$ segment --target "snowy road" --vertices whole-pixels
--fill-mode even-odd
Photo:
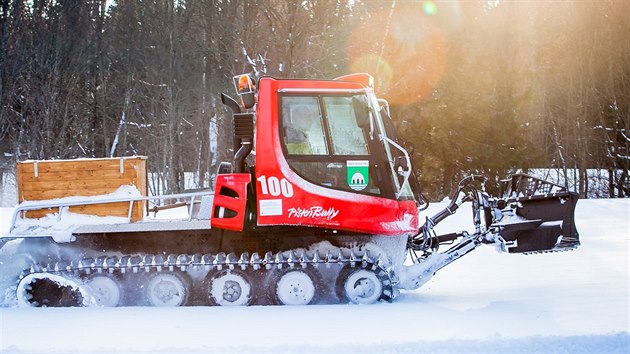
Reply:
[[[155,353],[178,352],[196,353],[215,352],[489,352],[497,353],[516,352],[630,352],[629,294],[630,200],[581,200],[576,211],[577,227],[581,235],[582,247],[572,252],[528,256],[500,254],[489,247],[483,247],[439,272],[429,283],[417,291],[403,293],[393,304],[383,303],[368,306],[324,305],[305,307],[274,307],[216,308],[202,307],[178,308],[142,308],[0,309],[0,353],[31,352]],[[469,212],[462,210],[440,232],[468,224]],[[4,229],[11,209],[0,209]]]

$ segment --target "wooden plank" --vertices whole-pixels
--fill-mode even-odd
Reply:
[[[143,157],[123,158],[123,174],[120,173],[121,158],[99,159],[88,159],[45,161],[37,161],[37,176],[35,176],[35,161],[20,162],[17,166],[18,194],[18,201],[30,200],[34,201],[54,199],[72,196],[91,196],[108,194],[113,192],[123,185],[134,185],[141,195],[148,196],[147,158]],[[110,215],[127,217],[129,202],[100,205],[89,205],[70,208],[72,212],[104,216]],[[145,213],[145,201],[135,202],[131,220],[141,220]],[[32,211],[28,213],[28,217],[41,217],[52,212],[57,212],[57,209],[44,211]]]
[[[97,196],[112,193],[116,189],[108,188],[94,188],[89,190],[57,190],[27,191],[23,191],[23,200],[34,201],[54,199],[62,198],[70,196],[88,197],[93,196]]]
[[[128,218],[128,211],[129,203],[124,202],[122,203],[115,203],[101,204],[77,206],[70,207],[69,211],[73,213],[100,216],[114,216]],[[48,209],[36,210],[28,211],[26,215],[29,218],[40,218],[50,214],[59,213],[58,208],[50,208]],[[137,221],[142,219],[144,208],[142,204],[144,202],[134,202],[132,213],[132,221]]]
[[[111,170],[120,171],[120,158],[113,158],[111,159],[89,159],[67,160],[41,161],[36,161],[39,174],[44,174],[52,172],[65,172],[79,170],[93,170],[97,171],[102,170]],[[33,174],[35,169],[35,161],[27,161],[23,162],[18,162],[18,165],[22,165],[23,172]],[[123,160],[125,169],[132,168],[139,162],[146,161],[146,158],[127,158]]]
[[[90,205],[71,207],[70,211],[75,213],[88,214],[103,216],[117,216],[128,217],[128,211],[129,203],[125,202],[121,203],[114,203],[102,204]],[[132,214],[138,214],[139,211],[142,215],[142,210],[143,207],[142,202],[134,202]],[[141,210],[138,210],[139,207]]]
[[[81,195],[76,193],[83,191],[87,191],[90,192],[97,189],[102,190],[116,191],[121,185],[132,185],[142,192],[135,180],[133,179],[126,181],[110,179],[94,180],[65,180],[46,181],[45,183],[39,182],[28,183],[23,186],[23,191],[32,195],[43,191],[56,191],[61,194],[65,193],[65,196],[70,195]],[[36,198],[30,200],[40,200],[43,198]],[[97,195],[93,193],[89,195]],[[124,184],[120,183],[128,182]]]
[[[25,182],[38,182],[53,181],[72,176],[73,179],[80,180],[90,180],[103,178],[110,179],[131,179],[138,175],[135,170],[126,168],[124,173],[120,175],[119,170],[91,170],[87,169],[85,170],[63,171],[56,171],[43,174],[40,171],[39,177],[35,177],[32,172],[22,173],[22,177]]]
[[[44,217],[49,214],[59,213],[58,212],[58,208],[48,208],[50,209],[45,209],[29,211],[26,213],[26,217],[29,218],[40,218]]]
[[[37,165],[38,176],[35,176],[35,172],[34,163],[18,163],[18,169],[24,177],[36,180],[50,176],[60,176],[75,175],[80,178],[88,178],[105,175],[112,177],[118,177],[122,176],[129,177],[138,175],[139,170],[141,165],[146,164],[146,160],[125,160],[123,171],[121,175],[119,160],[115,160],[116,163],[98,163],[100,164],[87,163],[83,166],[74,162],[56,162],[52,164],[44,162],[38,162]]]
[[[142,163],[137,163],[138,168],[137,173],[138,177],[136,181],[136,185],[137,185],[139,191],[145,195],[149,195],[148,192],[148,161],[146,160]]]

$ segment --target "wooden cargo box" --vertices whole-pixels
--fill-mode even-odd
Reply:
[[[17,163],[18,202],[47,200],[75,196],[92,196],[108,194],[116,191],[122,185],[133,185],[143,197],[148,195],[147,168],[147,157],[135,157],[64,160],[26,161]],[[114,216],[127,217],[129,210],[129,201],[120,203],[108,203],[70,207],[70,212],[102,216]],[[134,203],[132,214],[132,221],[137,221],[143,219],[146,201],[139,201]],[[26,216],[30,218],[39,218],[51,213],[59,212],[57,208],[43,210],[29,211]]]

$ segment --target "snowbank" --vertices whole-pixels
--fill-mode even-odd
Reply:
[[[439,352],[449,353],[472,352],[497,353],[549,352],[584,353],[630,353],[629,292],[630,200],[580,200],[576,212],[577,228],[581,235],[582,247],[570,252],[527,256],[496,253],[492,247],[482,247],[442,270],[421,289],[404,293],[394,302],[366,306],[336,305],[269,307],[111,308],[68,308],[62,309],[0,308],[0,353],[58,352],[105,353],[115,352],[192,353],[223,352],[352,352],[356,353],[397,352]],[[438,232],[468,226],[470,213],[463,209]],[[11,209],[1,209],[0,220],[5,220]]]

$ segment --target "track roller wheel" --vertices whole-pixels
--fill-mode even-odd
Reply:
[[[297,269],[287,271],[280,275],[276,283],[275,292],[276,299],[279,304],[288,305],[307,305],[315,302],[317,291],[316,282],[311,272],[310,272],[305,269]]]
[[[115,307],[121,304],[122,293],[119,281],[113,276],[101,274],[97,274],[86,280],[86,285],[91,289],[91,293],[95,299],[96,305],[107,307]]]
[[[68,307],[85,306],[90,303],[90,295],[81,287],[80,282],[49,273],[34,273],[28,275],[21,279],[17,286],[17,296],[19,305],[29,307]]]
[[[175,272],[158,272],[151,275],[146,285],[146,298],[150,306],[167,307],[183,306],[187,304],[189,295],[190,283],[185,277]]]
[[[214,274],[210,274],[206,280],[205,287],[208,291],[208,296],[210,303],[222,306],[245,306],[251,303],[253,294],[251,282],[245,273],[233,270],[227,270]]]
[[[390,282],[386,272],[379,267],[374,270],[367,268],[355,267],[345,267],[340,273],[337,282],[337,292],[339,297],[342,302],[349,302],[357,304],[372,304],[384,297],[384,281]]]

